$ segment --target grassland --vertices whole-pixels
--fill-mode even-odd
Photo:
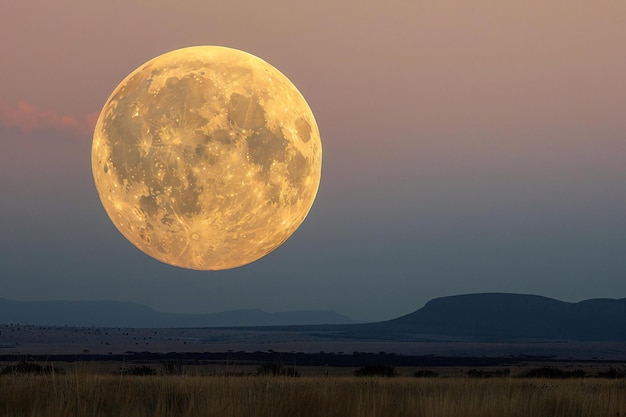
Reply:
[[[31,375],[0,375],[0,416],[5,417],[95,417],[99,416],[158,417],[227,417],[231,416],[264,417],[292,416],[297,417],[385,417],[390,416],[411,417],[579,417],[626,416],[626,379],[612,380],[591,378],[562,380],[505,378],[474,379],[470,378],[417,378],[407,377],[389,378],[319,377],[200,376],[183,375],[137,376],[104,374],[77,369],[65,374]]]

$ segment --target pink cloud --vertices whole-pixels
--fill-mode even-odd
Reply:
[[[0,126],[18,130],[24,133],[31,133],[37,131],[51,130],[78,137],[90,137],[93,131],[98,115],[97,113],[91,113],[80,118],[67,115],[60,115],[55,112],[47,110],[42,110],[28,103],[21,101],[14,107],[4,102],[0,101]]]

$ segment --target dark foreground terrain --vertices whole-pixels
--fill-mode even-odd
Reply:
[[[476,417],[589,417],[626,415],[626,344],[614,342],[549,342],[485,343],[453,341],[408,341],[353,338],[320,328],[156,329],[0,325],[0,417],[39,416],[111,417],[126,416],[183,417],[244,416],[266,417],[300,416],[350,417],[401,416]]]
[[[64,372],[16,373],[0,375],[0,417],[36,416],[41,417],[71,416],[78,417],[138,416],[169,417],[213,417],[236,416],[277,417],[336,417],[427,416],[450,417],[573,417],[623,416],[626,412],[626,378],[575,378],[557,379],[533,376],[520,378],[498,373],[491,377],[471,377],[469,372],[463,377],[432,377],[428,374],[390,377],[376,376],[325,375],[321,376],[251,375],[227,373],[212,375],[185,374],[115,373],[97,371],[82,363]],[[136,369],[148,369],[149,365],[140,365]]]
[[[291,416],[361,417],[388,416],[488,417],[571,417],[626,416],[626,348],[623,300],[595,300],[574,304],[537,297],[495,294],[452,297],[435,300],[414,313],[388,322],[361,324],[211,328],[70,327],[15,324],[0,325],[0,416],[76,417],[119,416],[189,417],[236,416],[274,417]]]

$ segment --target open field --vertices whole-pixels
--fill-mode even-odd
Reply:
[[[341,339],[316,331],[288,332],[265,329],[165,329],[85,328],[2,325],[0,329],[0,371],[22,364],[43,368],[45,372],[0,372],[0,417],[166,416],[337,417],[410,416],[449,417],[559,417],[626,417],[626,345],[622,343],[517,343],[417,342]],[[355,370],[370,363],[394,367],[398,375],[394,378],[353,376]],[[550,379],[522,376],[530,370],[546,367],[561,371],[571,377]],[[300,377],[257,375],[260,367],[273,364]],[[620,376],[597,378],[611,370],[618,370]],[[412,376],[418,371],[438,376],[430,378]],[[147,371],[142,377],[130,371]]]
[[[95,373],[77,369],[64,375],[0,375],[0,416],[13,417],[28,416],[51,417],[62,416],[83,417],[112,416],[222,417],[235,416],[268,417],[292,416],[303,417],[437,416],[442,417],[573,417],[626,416],[626,380],[576,379],[565,380],[502,378],[479,379],[465,378],[411,378],[304,377],[296,378],[281,377],[173,376],[126,376]]]
[[[309,330],[293,326],[292,330],[264,328],[165,328],[159,329],[44,326],[9,324],[0,324],[0,355],[48,355],[71,354],[121,355],[130,352],[182,353],[191,352],[264,351],[316,353],[321,351],[339,353],[366,352],[386,352],[401,355],[424,355],[470,357],[541,356],[562,359],[601,360],[626,361],[626,342],[562,342],[530,341],[526,343],[493,343],[437,341],[416,341],[348,338],[339,336],[331,330],[326,331],[317,329]]]

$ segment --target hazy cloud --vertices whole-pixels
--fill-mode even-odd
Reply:
[[[91,136],[99,113],[91,113],[79,118],[67,115],[61,115],[53,111],[40,109],[24,101],[19,101],[16,106],[0,101],[0,127],[15,129],[27,134],[43,130],[52,130],[78,137]]]

